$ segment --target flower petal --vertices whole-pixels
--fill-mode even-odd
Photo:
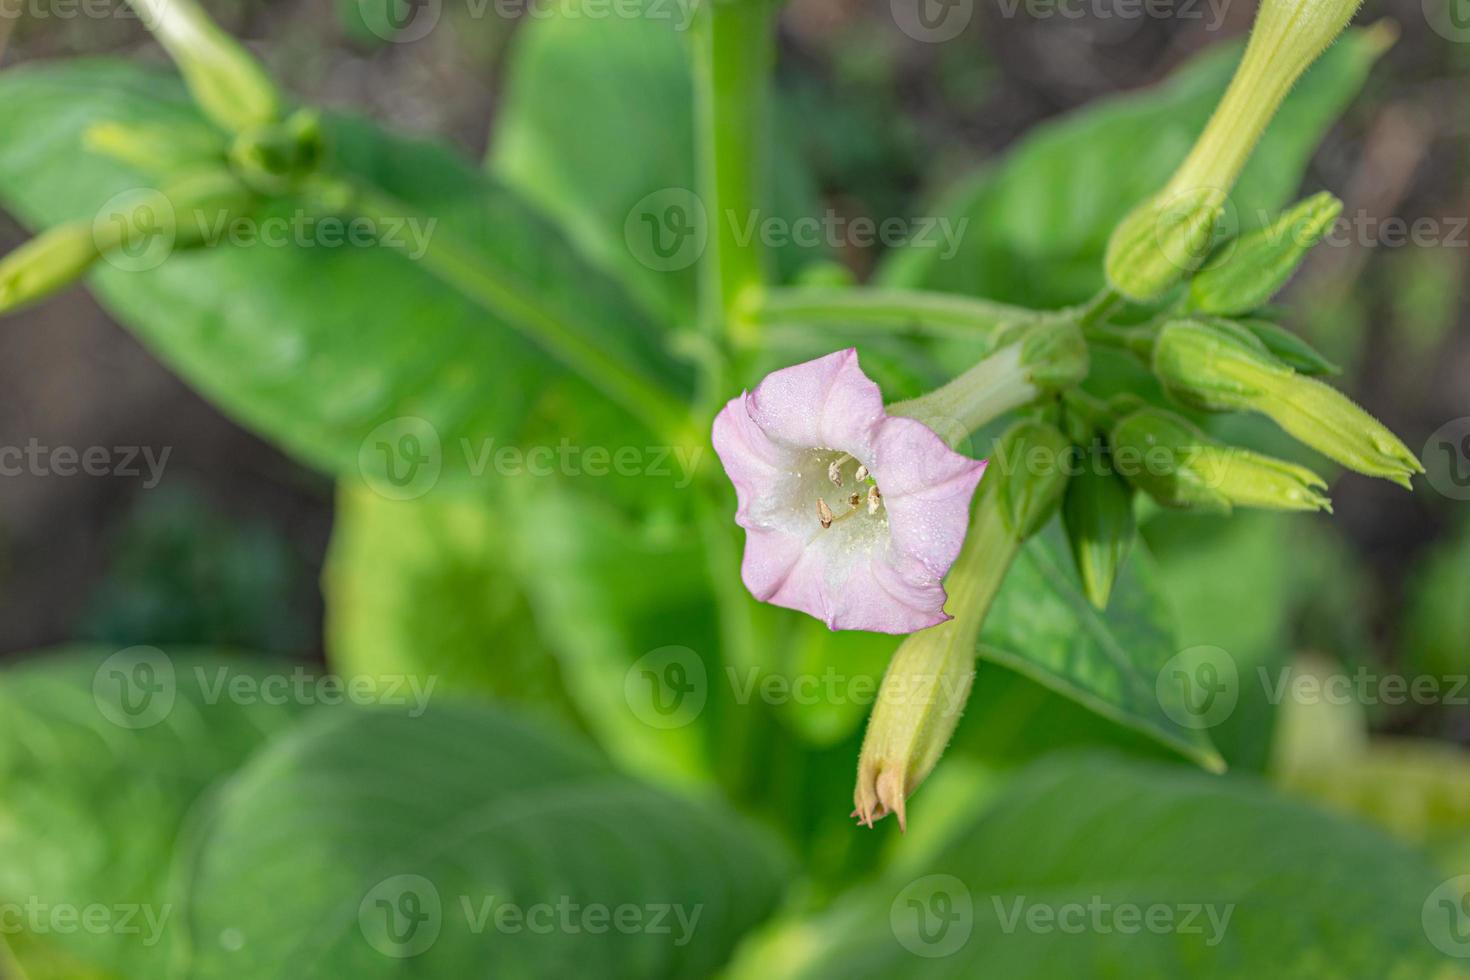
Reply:
[[[957,557],[968,530],[971,500],[987,465],[951,450],[938,435],[917,420],[892,416],[877,428],[870,470],[876,483],[881,486],[893,547],[904,556],[920,561],[931,574],[941,579]]]
[[[849,348],[814,360],[772,372],[752,391],[748,405],[752,419],[767,435],[792,447],[837,449],[865,460],[870,448],[873,427],[885,418],[880,388],[862,372],[855,349]]]
[[[716,417],[712,431],[712,444],[737,493],[737,523],[748,527],[752,519],[751,510],[777,498],[794,465],[794,451],[771,440],[753,420],[749,412],[750,394],[743,393],[729,401]]]

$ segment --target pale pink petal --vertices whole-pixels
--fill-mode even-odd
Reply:
[[[882,490],[894,548],[902,554],[920,561],[934,576],[942,578],[957,557],[968,530],[972,497],[987,465],[985,461],[977,461],[951,450],[938,435],[917,420],[893,416],[877,428],[870,470]]]
[[[832,598],[827,624],[832,629],[853,629],[903,635],[932,626],[951,618],[944,610],[947,595],[938,579],[929,575],[926,569],[913,562],[900,562],[906,568],[901,572],[891,561],[891,556],[871,554],[867,560],[856,564],[840,589]]]
[[[793,468],[793,450],[770,439],[751,417],[748,409],[750,396],[744,392],[727,404],[716,417],[712,431],[712,444],[737,492],[737,522],[746,527],[752,518],[750,512],[764,501],[768,502],[776,496]]]
[[[795,447],[839,449],[861,458],[867,454],[873,426],[885,419],[881,390],[862,372],[855,349],[848,349],[770,373],[751,394],[748,406],[752,419],[769,437]]]

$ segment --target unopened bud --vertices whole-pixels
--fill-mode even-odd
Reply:
[[[905,637],[889,663],[870,717],[859,760],[853,816],[868,827],[891,812],[896,815],[901,828],[906,830],[906,801],[935,767],[961,718],[974,678],[977,639],[987,612],[1019,546],[1002,519],[994,494],[982,489],[974,520],[961,553],[945,582],[954,619]]]
[[[1353,470],[1410,487],[1411,475],[1424,472],[1422,464],[1393,433],[1343,394],[1317,380],[1300,375],[1271,355],[1260,341],[1242,326],[1220,322],[1172,321],[1160,331],[1155,347],[1153,370],[1171,396],[1185,404],[1211,411],[1246,410],[1264,413],[1295,439]]]
[[[175,62],[196,102],[208,117],[227,130],[238,132],[266,125],[280,116],[280,99],[276,87],[254,56],[213,22],[204,11],[191,0],[130,0],[142,19]]]
[[[313,110],[301,109],[280,122],[241,132],[230,149],[229,156],[237,171],[255,189],[268,194],[283,193],[317,170],[325,154],[325,145],[319,117]]]
[[[1070,475],[1073,446],[1063,433],[1054,426],[1037,420],[1026,419],[1013,424],[997,441],[993,462],[997,471],[991,480],[1003,522],[1017,543],[1036,534],[1057,510]]]
[[[1309,250],[1318,242],[1341,213],[1343,203],[1330,193],[1322,192],[1300,202],[1266,227],[1241,237],[1224,250],[1219,260],[1213,260],[1191,281],[1190,302],[1193,308],[1203,312],[1229,316],[1243,315],[1261,307],[1287,282]]]
[[[1352,19],[1360,0],[1263,0],[1245,53],[1227,91],[1188,156],[1161,191],[1138,207],[1115,230],[1107,248],[1106,267],[1109,282],[1116,291],[1140,301],[1157,298],[1198,265],[1221,208],[1269,122],[1296,81]],[[1176,221],[1165,218],[1171,212],[1180,216]]]
[[[90,222],[75,222],[51,229],[30,240],[0,260],[0,313],[7,313],[38,301],[66,287],[84,276],[101,254]]]
[[[1107,470],[1088,465],[1069,482],[1062,507],[1063,520],[1083,589],[1089,600],[1099,611],[1106,608],[1117,574],[1133,542],[1135,531],[1132,490],[1112,470],[1109,462]],[[1098,458],[1095,463],[1108,462]]]
[[[1021,326],[1001,339],[1002,346],[1019,337],[1020,351],[1019,366],[1029,383],[1043,392],[1057,391],[1078,384],[1087,376],[1089,368],[1089,352],[1082,330],[1073,319],[1059,319]]]
[[[1181,417],[1159,409],[1145,408],[1124,417],[1113,428],[1109,439],[1118,467],[1130,483],[1166,506],[1227,514],[1236,506],[1295,511],[1331,510],[1330,502],[1320,491],[1326,483],[1310,470],[1288,462],[1219,443]]]

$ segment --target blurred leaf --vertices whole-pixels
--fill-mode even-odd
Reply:
[[[345,676],[385,678],[404,674],[434,680],[439,690],[539,706],[553,715],[571,716],[555,658],[538,636],[525,590],[518,584],[509,552],[515,543],[510,514],[483,499],[464,495],[432,495],[409,501],[390,500],[364,487],[344,485],[338,493],[334,532],[322,587],[327,603],[328,656],[334,670]]]
[[[996,804],[954,835],[946,850],[842,901],[828,914],[775,934],[738,964],[734,977],[992,976],[1018,980],[1074,976],[1148,978],[1326,977],[1383,980],[1467,975],[1437,953],[1421,929],[1421,909],[1441,879],[1416,853],[1369,829],[1270,794],[1259,784],[1101,755],[1065,756],[1039,765],[1006,788]]]
[[[1178,651],[1152,566],[1140,552],[1121,571],[1107,611],[1099,613],[1086,597],[1055,521],[1049,530],[1026,543],[1012,566],[987,617],[979,642],[978,656],[1010,668],[1109,719],[1151,737],[1207,767],[1223,768],[1223,760],[1163,672]]]
[[[1103,286],[1102,255],[1111,229],[1138,202],[1161,187],[1191,147],[1233,74],[1242,46],[1234,42],[1209,50],[1152,91],[1103,100],[1061,120],[1037,128],[996,166],[976,175],[935,204],[928,213],[969,221],[960,249],[946,261],[935,249],[895,249],[880,279],[887,285],[933,288],[1039,307],[1080,303]],[[1382,31],[1349,31],[1306,75],[1289,97],[1253,155],[1231,197],[1240,229],[1254,228],[1283,205],[1297,189],[1305,167],[1321,137],[1358,90],[1386,43]]]
[[[1417,568],[1409,582],[1401,648],[1405,662],[1415,670],[1439,676],[1462,675],[1470,670],[1470,604],[1470,520],[1466,520],[1453,538],[1437,546]]]
[[[12,934],[8,917],[5,937],[29,980],[163,977],[173,949],[174,930],[186,912],[169,893],[175,840],[199,798],[240,765],[268,736],[287,727],[298,712],[295,706],[220,696],[234,680],[283,676],[291,667],[203,653],[119,652],[90,647],[50,653],[0,671],[0,903],[19,912],[22,924],[39,921],[40,927]],[[105,929],[52,927],[54,909],[80,916],[94,906],[106,910]],[[153,678],[133,671],[151,665]],[[39,909],[37,921],[25,909]]]
[[[635,209],[651,200],[657,209],[698,206],[690,51],[694,36],[686,20],[694,16],[694,4],[634,0],[640,16],[589,17],[579,4],[557,5],[523,25],[513,43],[489,161],[490,169],[556,219],[591,260],[629,285],[643,303],[669,324],[693,321],[697,251],[677,252],[670,268],[662,268],[629,236],[649,234]],[[773,159],[769,209],[758,216],[759,220],[780,219],[788,229],[795,218],[818,215],[820,206],[792,139],[770,138],[763,141]],[[827,249],[788,244],[772,249],[779,279],[791,278],[801,266],[827,256]],[[729,218],[705,213],[706,227],[712,237],[715,222]],[[733,216],[742,229],[751,216]]]
[[[769,912],[781,889],[784,863],[769,841],[712,805],[697,805],[632,783],[573,745],[484,707],[439,704],[419,718],[379,709],[323,712],[297,735],[264,752],[238,776],[188,843],[198,849],[189,880],[190,977],[372,978],[376,977],[565,976],[590,970],[602,976],[706,977],[725,960],[736,939]]]
[[[330,117],[325,124],[339,167],[404,202],[414,211],[399,228],[377,228],[399,246],[337,244],[289,230],[322,216],[306,201],[279,199],[255,215],[250,227],[277,229],[285,243],[229,244],[171,255],[158,268],[134,272],[102,263],[93,280],[105,303],[175,370],[239,421],[265,434],[304,461],[335,474],[398,469],[397,453],[427,480],[468,478],[481,447],[521,439],[626,442],[632,421],[504,320],[451,289],[413,260],[425,242],[448,234],[564,326],[676,391],[686,390],[688,374],[665,354],[662,342],[619,286],[597,273],[529,206],[440,147],[389,137],[365,122]],[[82,150],[82,133],[95,122],[160,123],[198,119],[177,79],[126,63],[93,61],[10,70],[0,76],[0,199],[34,227],[96,216],[112,196],[148,187],[148,181],[112,160]],[[527,429],[527,415],[534,415],[542,428]]]

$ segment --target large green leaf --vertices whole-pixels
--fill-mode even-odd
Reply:
[[[1210,719],[1170,676],[1178,654],[1168,613],[1146,553],[1132,555],[1103,614],[1088,602],[1056,525],[1026,544],[1013,564],[985,622],[977,649],[982,658],[1004,665],[1110,719],[1138,731],[1211,768],[1223,768],[1223,762],[1205,732]]]
[[[667,356],[662,340],[622,289],[592,268],[536,210],[441,147],[392,138],[361,121],[331,117],[326,124],[338,167],[405,203],[421,224],[377,228],[402,246],[319,244],[326,239],[286,232],[286,244],[228,244],[170,255],[158,268],[132,272],[103,263],[93,280],[104,302],[161,358],[226,411],[307,462],[334,473],[406,473],[406,496],[446,479],[471,475],[485,445],[570,438],[582,444],[623,445],[631,421],[512,324],[445,284],[415,259],[425,240],[438,248],[451,239],[462,252],[567,330],[654,383],[678,393],[687,390],[688,374]],[[96,122],[200,128],[199,118],[176,78],[122,62],[77,62],[7,71],[0,80],[0,200],[35,227],[95,216],[113,196],[148,186],[150,181],[120,163],[83,149],[82,134]],[[317,214],[308,203],[283,198],[256,215],[258,226]]]
[[[379,678],[409,674],[451,693],[483,695],[495,699],[539,706],[555,715],[570,713],[555,659],[537,634],[527,597],[516,578],[509,551],[515,541],[509,512],[478,496],[434,494],[415,500],[390,500],[360,485],[344,485],[338,493],[333,534],[323,585],[327,606],[328,660],[341,675]]]
[[[173,653],[140,647],[122,651],[83,649],[55,652],[0,672],[0,903],[8,912],[3,936],[29,980],[162,977],[173,948],[173,929],[183,912],[168,892],[176,837],[199,798],[234,769],[271,734],[285,728],[298,713],[298,703],[273,703],[261,681],[290,678],[292,667],[201,653]],[[242,684],[249,697],[229,694],[232,684]],[[83,915],[98,917],[87,927]]]
[[[1432,945],[1422,925],[1441,878],[1419,854],[1362,825],[1272,795],[1259,783],[1094,754],[1060,757],[1035,767],[1005,789],[995,805],[954,834],[947,848],[840,902],[828,915],[772,937],[734,973],[740,977],[1003,977],[1009,980],[1078,977],[1176,978],[1180,977],[1399,980],[1466,975]]]
[[[1189,150],[1225,88],[1239,58],[1240,44],[1230,43],[1209,51],[1153,90],[1101,101],[1061,120],[1038,128],[994,167],[971,178],[936,203],[929,213],[969,222],[960,248],[950,257],[931,249],[909,248],[894,251],[881,277],[889,285],[921,286],[1034,306],[1058,306],[1082,301],[1103,285],[1102,256],[1111,229],[1140,200],[1159,189]],[[1290,95],[1249,162],[1230,200],[1241,227],[1250,227],[1284,204],[1296,190],[1316,144],[1359,88],[1388,41],[1386,31],[1371,29],[1348,32],[1309,72]]]
[[[768,840],[713,808],[658,793],[614,774],[592,756],[486,708],[442,703],[419,718],[383,710],[322,712],[297,735],[262,753],[235,779],[191,841],[198,854],[187,882],[190,978],[327,978],[516,976],[705,977],[726,958],[736,939],[768,912],[779,893],[783,862]]]
[[[559,4],[523,27],[514,40],[492,146],[491,169],[561,222],[588,257],[629,284],[646,305],[671,323],[689,322],[693,315],[699,233],[666,261],[648,250],[648,236],[670,206],[692,215],[704,207],[697,198],[692,72],[690,62],[692,4],[642,0],[639,16],[595,17],[573,4]],[[769,207],[758,219],[782,221],[787,228],[795,218],[817,216],[819,203],[792,139],[767,140],[772,162]],[[787,244],[773,249],[776,271],[782,278],[828,255],[827,248]],[[732,219],[705,211],[705,234],[712,238],[715,221]],[[753,216],[737,215],[740,228]]]

